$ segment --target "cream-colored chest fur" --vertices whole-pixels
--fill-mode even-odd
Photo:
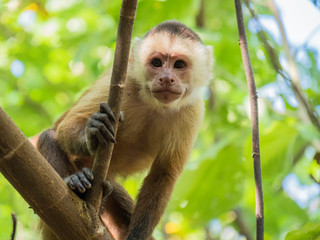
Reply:
[[[126,91],[122,109],[124,113],[125,119],[124,123],[120,123],[116,139],[116,142],[110,166],[110,173],[115,172],[123,176],[126,176],[144,169],[148,169],[156,158],[160,156],[168,158],[173,155],[178,155],[179,152],[186,150],[193,141],[196,135],[198,129],[199,123],[202,119],[202,110],[203,108],[201,100],[196,103],[192,106],[185,107],[177,111],[173,111],[169,108],[163,107],[163,109],[151,109],[148,104],[139,99],[139,95],[135,92],[132,96],[130,91]],[[173,159],[164,159],[161,161],[169,161]]]

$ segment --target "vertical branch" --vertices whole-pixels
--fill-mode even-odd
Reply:
[[[259,138],[258,115],[258,111],[257,96],[254,78],[249,56],[246,35],[244,24],[241,4],[241,0],[235,0],[235,4],[237,19],[239,35],[239,40],[244,67],[248,85],[249,90],[251,110],[252,132],[253,157],[254,171],[256,199],[256,235],[256,239],[260,240],[264,240],[264,213],[263,196],[262,183],[261,172],[260,153]]]
[[[200,4],[198,13],[196,17],[196,26],[200,28],[203,28],[205,24],[204,19],[205,5],[204,0],[200,0]]]
[[[113,68],[111,78],[110,92],[108,100],[108,104],[113,111],[117,120],[120,116],[120,110],[126,76],[132,31],[136,13],[137,3],[138,0],[123,0],[121,6],[117,37]],[[102,183],[106,180],[114,144],[110,142],[105,148],[100,145],[99,144],[93,166],[93,173],[95,177],[93,182],[91,191],[88,192],[86,200],[97,210],[98,210],[101,203],[102,193]],[[115,133],[117,132],[118,122],[114,124]]]

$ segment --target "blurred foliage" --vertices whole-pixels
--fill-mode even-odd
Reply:
[[[213,70],[215,76],[206,95],[207,113],[189,162],[175,189],[172,199],[163,218],[154,234],[156,239],[185,240],[200,239],[245,239],[243,226],[237,220],[242,220],[253,238],[255,234],[255,206],[253,174],[251,152],[251,126],[248,111],[248,92],[241,60],[233,1],[205,1],[204,28],[196,27],[196,19],[200,5],[198,0],[140,0],[133,35],[138,37],[160,22],[169,19],[180,20],[195,30],[206,44],[214,45],[215,66]],[[121,1],[117,0],[47,0],[31,1],[12,0],[0,2],[0,104],[25,134],[29,137],[49,127],[64,111],[68,109],[101,73],[112,65],[118,17]],[[314,181],[320,181],[319,164],[312,159],[315,152],[314,144],[319,138],[319,133],[312,125],[302,122],[296,105],[292,103],[293,94],[272,68],[265,55],[265,50],[254,33],[248,31],[249,49],[259,95],[261,152],[265,207],[265,239],[299,239],[315,239],[319,234],[319,210],[319,187]],[[14,212],[18,219],[17,239],[38,239],[36,216],[19,195],[1,175],[0,180],[0,239],[9,239],[12,226],[10,213]],[[304,62],[297,61],[301,78],[309,83],[304,92],[312,106],[319,110],[320,97],[318,52],[303,45],[298,49],[305,54]],[[132,195],[136,195],[143,176],[137,176],[122,181]],[[272,17],[269,10],[263,5],[264,1],[260,0],[253,4],[259,14]],[[270,41],[280,56],[284,56],[282,48],[270,35]],[[245,22],[251,21],[245,8]],[[235,210],[240,210],[240,215],[235,214]]]

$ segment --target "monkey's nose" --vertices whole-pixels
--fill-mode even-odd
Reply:
[[[173,78],[169,77],[163,77],[159,78],[159,81],[160,85],[165,86],[171,86],[175,84],[175,80]]]

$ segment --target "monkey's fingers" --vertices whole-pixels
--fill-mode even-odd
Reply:
[[[108,196],[110,196],[113,190],[113,186],[109,180],[105,180],[102,184],[103,190],[103,195],[101,205],[100,211],[103,210],[103,206],[106,206],[106,202],[108,198]]]
[[[112,120],[115,124],[116,120],[116,119],[113,112],[109,106],[104,102],[103,102],[101,103],[100,104],[100,113],[106,113],[108,116],[110,120]]]
[[[103,113],[94,113],[91,117],[92,122],[94,120],[101,122],[102,123],[103,123],[108,130],[113,136],[115,135],[114,132],[114,128],[109,119],[107,114]]]
[[[91,130],[94,135],[98,138],[99,142],[104,143],[102,144],[107,145],[108,141],[110,141],[114,143],[116,142],[114,135],[110,132],[104,124],[99,121],[92,119],[91,119],[90,123],[92,130]]]
[[[91,182],[94,178],[94,177],[90,169],[86,168],[83,168],[82,171]]]
[[[109,196],[112,192],[113,190],[113,186],[109,180],[107,180],[103,182],[103,198],[105,198]]]
[[[64,179],[64,180],[70,189],[74,191],[75,189],[76,191],[76,188],[73,181],[71,180],[71,176],[69,176]]]
[[[82,183],[81,182],[79,178],[76,174],[74,174],[70,176],[66,178],[65,177],[65,181],[71,190],[75,191],[76,190],[81,193],[84,193],[86,190]]]
[[[88,189],[90,189],[92,185],[91,184],[89,180],[87,179],[86,175],[82,172],[77,172],[76,174],[78,177],[82,185],[83,186],[85,187],[85,191]]]
[[[96,126],[90,127],[88,130],[88,131],[90,135],[95,137],[98,141],[100,143],[106,146],[108,143],[110,141],[114,143],[116,142],[115,138],[112,135],[104,126],[101,126],[101,124],[97,123]]]
[[[71,176],[71,180],[72,180],[75,187],[78,192],[83,193],[86,191],[86,188],[85,188],[77,175],[73,175]]]

